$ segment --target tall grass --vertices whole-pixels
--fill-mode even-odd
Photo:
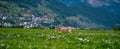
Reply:
[[[120,49],[120,33],[119,31],[115,32],[110,30],[102,31],[104,30],[73,30],[72,33],[60,33],[56,32],[53,30],[35,29],[27,29],[11,28],[0,28],[0,49]]]

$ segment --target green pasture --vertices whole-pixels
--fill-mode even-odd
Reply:
[[[120,31],[104,30],[73,30],[72,33],[60,33],[53,31],[55,30],[49,29],[27,29],[11,28],[0,28],[0,49],[120,49]]]

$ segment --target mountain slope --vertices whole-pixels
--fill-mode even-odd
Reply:
[[[83,15],[89,18],[94,21],[98,22],[99,23],[105,24],[110,26],[114,24],[120,23],[120,19],[119,21],[120,17],[119,15],[116,15],[103,10],[97,8],[89,7],[81,3],[78,4],[72,7],[77,11],[78,11],[78,13]]]
[[[71,8],[73,9],[77,12],[76,13],[84,16],[90,19],[90,21],[91,19],[93,23],[94,22],[98,24],[102,24],[109,27],[112,27],[116,24],[120,24],[120,19],[119,21],[120,17],[120,13],[119,15],[120,11],[119,12],[120,5],[119,7],[120,3],[119,0],[111,0],[113,1],[107,0],[108,1],[100,0],[73,0],[75,1],[71,0],[69,1],[67,0],[61,0],[59,1],[67,5],[69,4],[69,7],[73,7]]]
[[[106,11],[120,16],[119,12],[120,14],[120,9],[119,11],[120,7],[120,0],[58,0],[61,2],[69,6],[72,6],[79,3],[83,3],[84,5],[92,7],[101,9]]]
[[[0,21],[3,26],[4,24],[9,23],[13,25],[21,25],[25,27],[25,26],[31,26],[31,25],[36,27],[41,27],[41,26],[44,26],[44,27],[51,27],[51,26],[71,26],[76,28],[82,28],[82,29],[89,28],[89,29],[105,29],[105,28],[112,28],[114,25],[116,25],[116,24],[120,24],[120,23],[119,23],[120,21],[119,21],[119,17],[113,17],[118,15],[116,15],[109,13],[105,11],[100,9],[94,8],[93,7],[90,7],[80,3],[79,4],[76,4],[72,6],[68,6],[58,1],[58,0],[29,0],[29,1],[28,0],[3,0],[3,1],[0,1],[0,14],[1,14],[1,18],[0,19],[2,20]],[[11,23],[5,20],[10,20],[15,23]],[[7,17],[11,16],[12,18],[10,19],[9,18],[6,18]],[[23,18],[27,18],[27,19],[23,19]],[[13,18],[14,16],[16,19]],[[4,15],[7,15],[6,17]],[[4,19],[5,17],[6,19]],[[94,9],[94,10],[91,10]],[[16,19],[18,19],[16,20]],[[3,23],[4,22],[4,23]],[[33,25],[34,24],[34,25]]]

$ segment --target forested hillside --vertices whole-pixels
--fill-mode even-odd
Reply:
[[[82,3],[75,4],[71,6],[69,6],[57,0],[28,0],[30,1],[26,0],[1,0],[0,3],[0,17],[1,15],[0,20],[1,20],[0,22],[0,26],[10,27],[11,26],[18,26],[29,27],[27,28],[32,27],[47,27],[64,26],[71,26],[76,28],[87,29],[109,29],[115,26],[120,24],[120,16],[115,14],[110,13],[100,9],[87,6]]]

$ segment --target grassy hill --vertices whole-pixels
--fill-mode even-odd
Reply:
[[[0,49],[95,49],[93,48],[98,49],[120,49],[120,34],[119,30],[118,32],[116,32],[109,30],[73,30],[72,33],[60,33],[53,31],[55,30],[51,30],[35,29],[27,29],[11,28],[0,28]]]

